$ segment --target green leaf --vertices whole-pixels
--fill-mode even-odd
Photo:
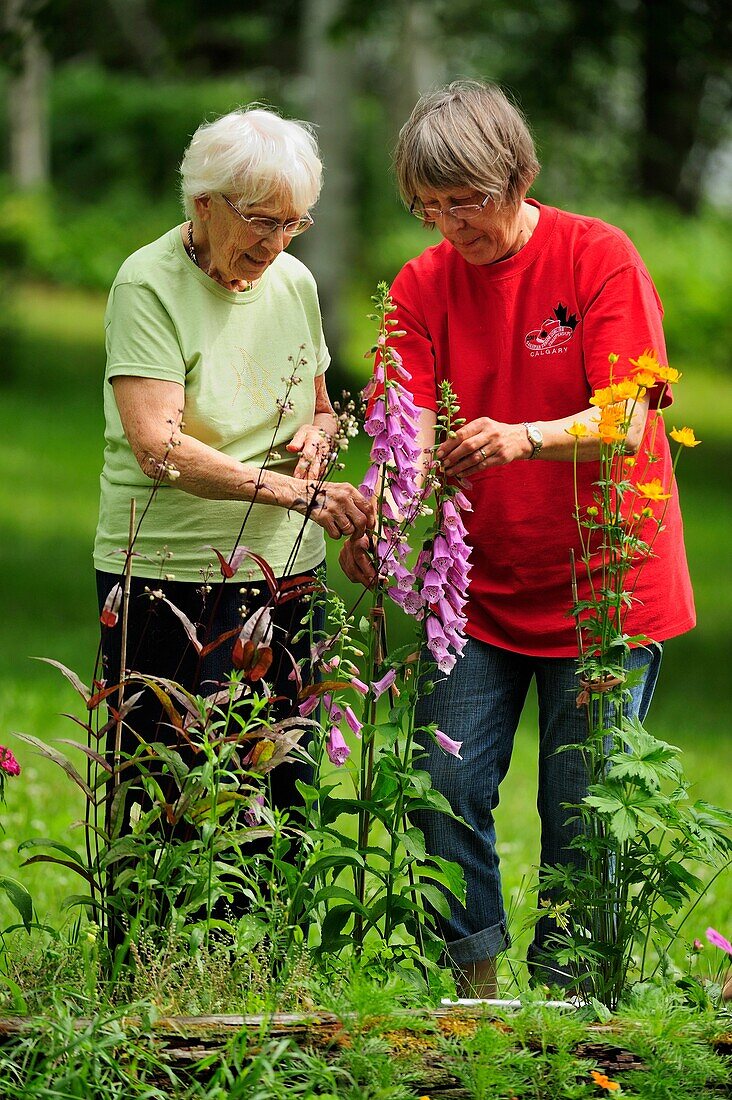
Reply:
[[[398,832],[397,836],[409,855],[419,860],[425,859],[426,854],[426,848],[424,836],[421,830],[416,827],[412,826],[404,832]]]
[[[332,885],[323,888],[319,890],[313,899],[313,906],[330,899],[336,899],[347,901],[351,907],[353,911],[358,912],[368,920],[370,920],[370,916],[369,912],[360,901],[356,894],[343,887]]]
[[[31,895],[21,883],[10,877],[0,876],[0,888],[19,914],[25,927],[29,932],[33,917],[33,905]]]
[[[83,867],[84,863],[81,856],[72,848],[60,842],[57,842],[49,838],[30,838],[21,842],[18,846],[18,852],[37,847],[49,848],[68,856]]]
[[[364,860],[358,852],[344,848],[334,848],[308,858],[305,868],[306,874],[310,877],[322,873],[332,867],[357,866],[364,866]]]
[[[349,905],[333,907],[326,916],[321,927],[321,950],[333,950],[343,945],[343,941],[350,942],[350,937],[343,937],[341,933],[353,914],[353,908]]]
[[[14,1012],[18,1015],[23,1016],[29,1015],[28,1007],[20,988],[10,977],[5,974],[0,973],[0,981],[7,986],[11,993]]]

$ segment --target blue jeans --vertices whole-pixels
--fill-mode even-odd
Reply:
[[[502,895],[493,813],[499,801],[499,787],[508,770],[516,731],[532,678],[536,677],[539,705],[539,751],[538,808],[541,824],[541,865],[576,864],[582,855],[566,847],[581,827],[578,822],[565,823],[570,813],[562,803],[579,803],[586,793],[587,777],[580,752],[556,752],[563,745],[583,742],[587,735],[586,709],[577,707],[577,665],[574,658],[537,658],[510,652],[471,638],[449,677],[438,682],[433,693],[419,699],[416,716],[417,726],[434,723],[451,738],[462,742],[462,761],[446,754],[427,736],[422,743],[427,753],[425,767],[431,774],[433,786],[447,798],[455,812],[471,825],[470,829],[443,814],[423,811],[414,816],[414,823],[424,831],[428,851],[461,864],[468,884],[465,907],[449,894],[451,919],[438,918],[449,961],[459,966],[493,957],[507,949],[510,944]],[[663,647],[655,642],[647,648],[634,648],[628,659],[628,668],[645,668],[645,676],[633,689],[627,712],[645,719],[659,672]],[[557,932],[554,923],[545,917],[537,924],[529,958],[537,960],[550,954],[543,948],[547,935]]]

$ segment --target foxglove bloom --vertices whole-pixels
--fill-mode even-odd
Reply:
[[[438,729],[434,734],[437,744],[447,753],[461,759],[460,751],[462,747],[463,742],[456,741],[452,739],[447,735]]]
[[[351,751],[344,738],[338,726],[333,726],[330,730],[326,743],[326,751],[329,758],[332,763],[339,767],[343,765],[350,754]]]
[[[375,699],[378,700],[395,682],[397,674],[395,669],[391,669],[379,680],[371,684],[371,688]]]

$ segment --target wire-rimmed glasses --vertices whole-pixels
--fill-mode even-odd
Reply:
[[[410,213],[426,225],[434,225],[441,216],[450,215],[453,219],[470,222],[478,218],[484,211],[492,196],[487,194],[480,204],[461,205],[450,207],[444,210],[438,207],[424,206],[415,195],[409,209]]]
[[[247,224],[249,228],[259,239],[263,239],[280,228],[286,236],[292,237],[302,234],[314,224],[313,219],[308,212],[300,218],[290,220],[283,223],[271,218],[259,216],[249,216],[242,214],[237,207],[227,196],[222,194],[221,196],[229,207]]]

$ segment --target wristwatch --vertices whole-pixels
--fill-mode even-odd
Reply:
[[[529,460],[537,458],[543,446],[543,436],[536,424],[524,421],[523,425],[526,430],[528,439],[532,447],[532,451]]]

